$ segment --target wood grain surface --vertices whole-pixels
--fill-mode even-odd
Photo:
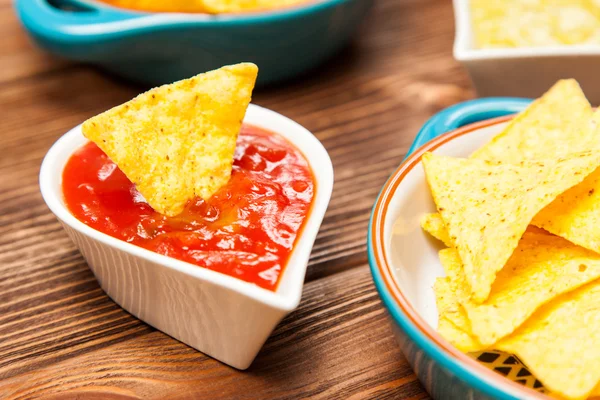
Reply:
[[[175,399],[328,398],[419,399],[428,398],[393,340],[387,317],[375,291],[366,263],[366,231],[370,210],[380,187],[402,159],[422,123],[437,110],[472,96],[469,79],[451,54],[453,27],[451,3],[446,0],[378,0],[355,41],[323,67],[293,82],[257,91],[253,101],[295,119],[314,133],[328,149],[334,165],[336,181],[331,203],[312,253],[301,306],[280,324],[247,372],[236,371],[160,333],[125,312],[102,292],[81,256],[42,201],[37,181],[41,160],[52,143],[66,131],[87,118],[133,97],[145,88],[132,86],[92,67],[53,58],[33,47],[15,17],[9,0],[0,0],[0,265],[0,399],[97,399],[164,398]]]

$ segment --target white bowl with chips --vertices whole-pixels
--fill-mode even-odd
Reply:
[[[585,88],[588,99],[594,104],[600,104],[600,85],[596,75],[600,68],[600,45],[570,45],[546,47],[498,48],[488,49],[477,48],[474,37],[469,0],[453,0],[456,31],[453,51],[455,59],[461,62],[467,69],[479,96],[483,97],[494,96],[513,96],[534,98],[538,97],[557,80],[565,78],[574,78]]]
[[[95,230],[74,217],[65,206],[62,193],[62,171],[70,156],[87,141],[78,126],[69,131],[54,144],[45,157],[40,172],[40,189],[45,202],[61,223],[69,236],[79,248],[103,290],[117,303],[130,313],[156,328],[200,351],[238,369],[248,368],[264,343],[281,319],[297,307],[300,301],[305,274],[312,247],[329,202],[333,184],[333,168],[327,152],[320,142],[307,130],[295,122],[279,114],[255,105],[249,105],[244,122],[276,133],[287,139],[305,155],[313,172],[316,189],[312,208],[281,277],[277,290],[273,292],[229,276],[140,248]]]
[[[467,157],[501,131],[512,117],[506,115],[523,110],[530,101],[520,99],[509,98],[505,99],[480,99],[456,105],[431,118],[418,135],[407,157],[384,186],[374,206],[368,236],[368,257],[374,281],[384,305],[389,313],[394,334],[403,352],[427,391],[435,399],[549,399],[545,395],[531,388],[540,384],[530,374],[523,379],[530,388],[517,383],[520,363],[493,355],[487,365],[500,371],[507,371],[508,379],[455,348],[436,331],[438,315],[433,287],[436,278],[446,275],[437,254],[444,246],[421,229],[420,220],[424,214],[436,212],[421,161],[421,156],[426,152],[455,157]]]

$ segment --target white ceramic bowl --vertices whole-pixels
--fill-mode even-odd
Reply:
[[[470,0],[453,0],[456,30],[454,45],[454,57],[467,68],[479,96],[483,97],[494,96],[512,96],[536,98],[540,96],[559,79],[568,78],[575,78],[584,89],[589,100],[594,104],[600,104],[600,82],[597,75],[600,70],[600,46],[592,45],[578,45],[530,48],[480,49],[475,47],[475,43],[470,12]]]
[[[65,164],[73,152],[87,142],[78,126],[69,131],[54,144],[45,157],[40,172],[40,188],[45,202],[61,223],[69,236],[79,248],[102,288],[116,303],[135,316],[158,329],[194,348],[238,369],[247,369],[272,331],[282,318],[298,306],[308,261],[314,241],[328,205],[333,185],[333,168],[327,152],[320,142],[306,129],[286,117],[255,105],[249,105],[244,122],[275,132],[286,138],[304,153],[312,169],[316,183],[316,189],[313,206],[282,275],[277,290],[273,292],[229,276],[143,249],[100,232],[79,221],[65,208],[61,187],[62,172]]]

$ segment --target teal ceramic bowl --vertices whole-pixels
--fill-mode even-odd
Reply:
[[[523,110],[532,100],[513,98],[486,98],[458,104],[435,115],[423,126],[404,161],[384,186],[374,206],[368,233],[368,257],[374,282],[390,317],[394,334],[404,354],[425,388],[433,398],[438,400],[467,399],[550,399],[539,391],[544,389],[532,376],[534,383],[528,388],[501,375],[502,369],[491,370],[483,365],[482,353],[470,358],[456,349],[436,332],[438,314],[432,288],[435,278],[444,274],[437,255],[442,245],[422,232],[419,222],[422,215],[435,210],[420,161],[421,155],[427,151],[458,157],[465,157],[488,141],[508,124],[512,114]],[[506,355],[506,364],[517,364],[508,360],[512,356]]]
[[[320,64],[344,46],[352,36],[372,5],[373,0],[326,0],[310,1],[298,7],[262,13],[209,15],[205,14],[148,13],[125,10],[88,0],[15,0],[16,12],[23,25],[37,44],[51,53],[69,59],[95,64],[124,78],[149,85],[168,83],[223,66],[245,61],[257,64],[260,69],[258,84],[267,84],[281,81],[301,74]]]

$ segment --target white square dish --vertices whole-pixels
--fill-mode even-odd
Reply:
[[[577,45],[529,48],[508,48],[482,49],[476,47],[472,26],[469,0],[453,0],[456,31],[453,51],[455,59],[459,61],[467,68],[479,97],[504,96],[538,98],[557,80],[565,78],[575,78],[584,89],[589,100],[595,105],[600,104],[600,83],[597,76],[600,69],[600,46],[592,45]]]
[[[306,129],[286,117],[255,105],[249,105],[244,122],[276,133],[287,139],[305,155],[313,171],[316,188],[311,211],[295,244],[276,291],[270,291],[226,275],[159,254],[125,242],[95,230],[74,217],[65,206],[61,186],[63,167],[73,152],[87,142],[81,132],[81,126],[77,126],[60,138],[46,154],[40,172],[40,189],[45,202],[61,223],[69,236],[79,248],[104,291],[120,306],[143,321],[194,348],[238,369],[247,369],[272,331],[282,318],[297,307],[300,301],[305,273],[312,247],[330,199],[333,183],[333,168],[327,152],[320,142]]]

